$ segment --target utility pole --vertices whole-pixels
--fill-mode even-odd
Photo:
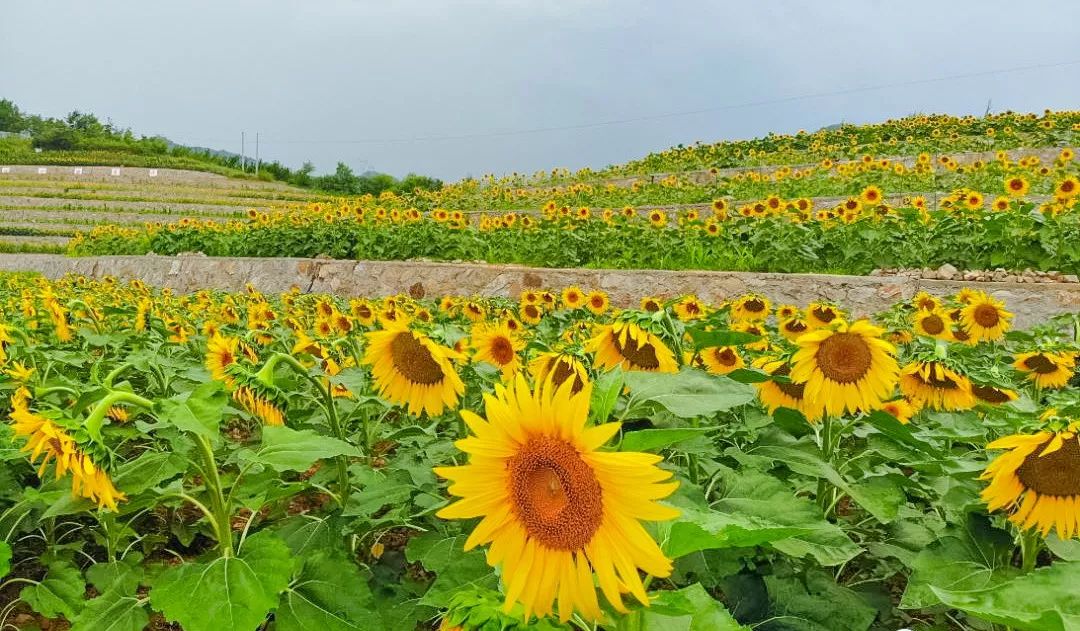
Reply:
[[[245,141],[245,132],[241,131],[241,170],[246,172],[246,159],[245,148],[246,150]]]
[[[260,162],[259,153],[259,132],[256,132],[255,147],[255,174],[257,178],[259,171]]]

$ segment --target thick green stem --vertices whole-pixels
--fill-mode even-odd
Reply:
[[[121,403],[126,403],[150,409],[154,407],[154,402],[130,392],[118,391],[112,391],[100,400],[95,406],[85,421],[84,425],[89,435],[97,441],[101,442],[101,428],[108,410],[114,405]]]
[[[212,446],[208,438],[204,436],[195,436],[195,442],[202,459],[202,464],[204,484],[210,497],[211,510],[214,515],[214,525],[221,555],[227,558],[233,556],[234,552],[229,508],[225,499]]]
[[[1021,532],[1020,536],[1020,540],[1022,563],[1022,572],[1026,574],[1034,570],[1036,566],[1038,556],[1041,550],[1042,544],[1042,538],[1036,529]]]
[[[823,422],[820,437],[820,445],[822,460],[831,466],[835,450],[835,442],[834,432],[838,433],[832,416],[826,415]],[[818,481],[817,490],[817,501],[825,517],[829,516],[834,505],[835,488],[822,476]]]

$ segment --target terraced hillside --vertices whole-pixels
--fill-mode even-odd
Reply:
[[[219,220],[242,217],[250,209],[268,211],[285,209],[328,198],[321,195],[279,183],[235,178],[204,172],[170,169],[52,166],[0,165],[0,251],[59,251],[75,233],[103,225],[141,227],[147,223],[174,222],[184,219]]]

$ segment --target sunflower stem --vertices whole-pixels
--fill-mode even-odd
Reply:
[[[228,558],[234,555],[229,507],[225,499],[213,449],[208,438],[197,434],[194,440],[202,459],[203,479],[211,500],[211,511],[214,515],[214,524],[220,551],[223,557]]]
[[[826,415],[823,421],[820,436],[820,447],[823,461],[832,466],[840,431],[831,415]],[[823,477],[818,479],[817,492],[817,501],[824,517],[828,518],[837,503],[836,489]]]
[[[1034,570],[1036,566],[1038,556],[1042,546],[1042,537],[1036,529],[1026,530],[1020,533],[1020,541],[1022,565],[1022,572],[1026,574]]]

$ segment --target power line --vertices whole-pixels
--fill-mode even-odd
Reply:
[[[491,138],[575,130],[635,123],[696,115],[706,113],[772,105],[897,88],[976,78],[1042,69],[1058,68],[1080,64],[1080,60],[1046,63],[912,80],[783,97],[713,106],[698,109],[586,123],[513,130],[459,134],[392,138],[344,139],[313,139],[263,140],[263,144],[386,144]]]

